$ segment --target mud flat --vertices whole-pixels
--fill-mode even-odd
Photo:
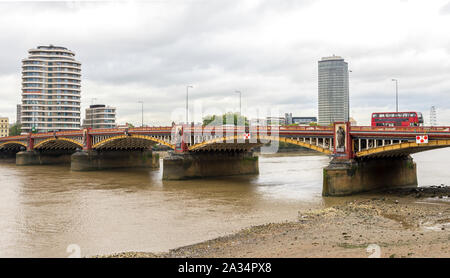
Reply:
[[[450,257],[450,187],[444,186],[433,186],[384,192],[378,194],[362,195],[345,198],[325,198],[326,207],[318,210],[308,209],[298,212],[298,218],[296,222],[274,223],[251,227],[230,235],[192,245],[171,250],[165,253],[127,252],[109,255],[103,257],[364,257],[373,256],[378,248],[380,257]]]

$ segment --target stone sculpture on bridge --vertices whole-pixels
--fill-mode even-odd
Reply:
[[[337,141],[337,148],[341,150],[341,149],[343,150],[340,152],[345,152],[345,131],[343,127],[341,126],[339,126],[337,132],[336,131]]]

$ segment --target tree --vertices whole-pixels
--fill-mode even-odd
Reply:
[[[21,125],[17,123],[14,123],[16,124],[11,125],[9,129],[9,135],[12,136],[16,136],[21,134]]]
[[[249,124],[248,119],[244,116],[240,115],[239,113],[227,112],[226,114],[220,115],[210,115],[203,118],[203,126],[206,126],[210,124],[215,125],[235,125],[235,126],[244,124],[242,125],[248,126]]]

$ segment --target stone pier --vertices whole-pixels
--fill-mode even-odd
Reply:
[[[90,171],[119,168],[159,168],[159,154],[152,154],[151,150],[140,151],[136,150],[99,151],[82,151],[74,153],[71,157],[71,170],[76,171]]]
[[[71,159],[70,158],[73,152],[56,150],[52,151],[47,150],[42,152],[38,151],[21,151],[16,154],[16,164],[21,166],[26,165],[44,165],[65,164],[70,164]]]
[[[363,192],[396,187],[413,187],[418,185],[417,179],[416,164],[410,156],[395,158],[382,158],[366,160],[353,160],[333,159],[327,167],[323,171],[323,187],[322,196],[343,196]]]
[[[16,161],[16,153],[19,151],[17,150],[0,150],[0,162],[15,163]]]
[[[218,152],[206,153],[199,152],[197,153],[188,153],[178,154],[172,153],[163,160],[163,180],[177,180],[208,177],[237,175],[254,174],[259,174],[258,156],[254,156],[252,152]]]

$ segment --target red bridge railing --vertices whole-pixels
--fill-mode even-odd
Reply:
[[[246,132],[258,132],[271,133],[271,131],[276,131],[280,134],[292,132],[307,132],[314,135],[314,131],[323,136],[324,132],[329,133],[333,133],[333,127],[329,126],[252,126],[248,127],[222,126],[185,126],[183,128],[183,132],[193,134],[201,132],[204,133],[214,134],[219,132],[228,134]],[[446,126],[430,127],[382,127],[360,126],[350,126],[350,133],[355,132],[371,132],[390,133],[401,132],[424,133],[436,132],[437,133],[450,133],[450,127]],[[124,128],[102,129],[88,129],[88,133],[92,135],[101,134],[121,134],[126,130],[131,133],[135,132],[138,133],[164,132],[171,133],[173,128],[172,126],[158,126],[156,127],[144,127]],[[84,130],[73,130],[69,131],[50,132],[12,136],[0,138],[0,142],[19,140],[25,140],[29,138],[44,138],[70,136],[83,136]]]

